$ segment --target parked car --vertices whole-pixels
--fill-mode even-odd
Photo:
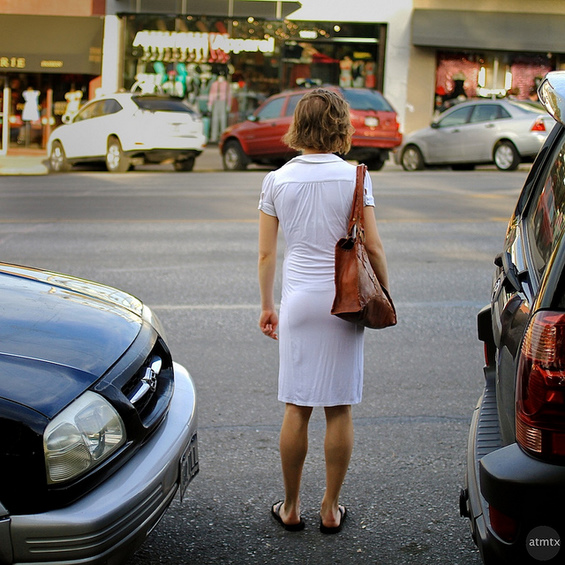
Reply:
[[[395,154],[395,160],[407,171],[421,170],[428,166],[450,165],[455,169],[472,170],[476,165],[494,163],[499,170],[506,171],[514,170],[523,162],[532,162],[556,122],[545,110],[529,103],[508,99],[493,100],[487,99],[477,99],[459,104],[442,113],[437,121],[432,122],[430,126],[408,134],[399,150]]]
[[[262,103],[247,120],[227,128],[222,134],[219,145],[225,170],[243,170],[251,163],[280,165],[298,154],[283,143],[282,138],[289,128],[296,105],[305,93],[305,88],[285,91],[272,96]],[[387,159],[390,151],[401,144],[402,139],[395,111],[382,94],[374,90],[362,88],[343,88],[328,86],[327,88],[340,93],[350,105],[352,123],[355,129],[351,150],[345,157],[348,159],[362,161],[372,170],[380,170]]]
[[[122,563],[139,546],[161,517],[178,491],[182,497],[189,482],[198,471],[196,396],[191,376],[182,365],[173,363],[160,323],[150,309],[133,296],[113,288],[61,274],[0,263],[0,564],[74,563],[89,564]]]
[[[472,418],[469,437],[465,486],[461,494],[461,513],[470,519],[471,531],[485,564],[564,563],[565,551],[559,548],[565,538],[565,354],[565,72],[551,72],[540,86],[540,98],[558,123],[545,142],[529,173],[508,226],[501,252],[495,259],[495,268],[490,303],[478,314],[478,334],[485,348],[484,390]]]
[[[52,132],[48,140],[47,149],[50,169],[54,172],[68,171],[71,165],[78,163],[103,161],[110,172],[125,172],[137,164],[152,163],[161,163],[168,160],[172,161],[176,171],[192,171],[197,157],[201,154],[206,143],[201,117],[179,98],[162,95],[148,95],[124,92],[97,98],[85,104],[69,122],[58,127]]]

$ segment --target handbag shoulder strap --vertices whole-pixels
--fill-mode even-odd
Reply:
[[[364,178],[367,170],[367,166],[363,164],[358,164],[356,170],[356,181],[351,212],[348,229],[349,237],[354,236],[353,231],[356,226],[358,232],[364,232],[363,194],[364,196]]]

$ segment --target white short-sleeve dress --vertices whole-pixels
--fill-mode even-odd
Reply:
[[[356,174],[355,166],[332,154],[316,154],[296,157],[279,169],[268,174],[264,179],[259,207],[264,213],[278,218],[286,243],[283,267],[282,292],[279,319],[279,382],[278,399],[283,402],[304,406],[334,406],[360,403],[362,397],[364,328],[344,321],[330,314],[335,292],[334,273],[334,255],[335,243],[346,234],[352,203]],[[365,177],[365,206],[374,206],[371,182],[368,173]]]

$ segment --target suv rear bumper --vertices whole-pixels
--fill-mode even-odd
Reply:
[[[484,392],[473,415],[468,446],[466,487],[461,496],[461,513],[470,519],[473,537],[479,548],[485,565],[495,565],[523,563],[540,563],[529,555],[527,548],[527,538],[531,531],[538,526],[552,527],[565,541],[565,531],[562,510],[565,504],[565,491],[561,488],[565,481],[565,467],[536,460],[528,455],[515,443],[503,447],[498,430],[498,418],[494,383],[495,375],[494,369],[486,367],[485,372],[486,381]],[[489,505],[516,522],[516,536],[511,542],[504,541],[493,530],[489,514]],[[563,559],[563,549],[552,563]],[[552,508],[555,512],[548,513],[547,508]]]
[[[144,540],[161,518],[178,490],[180,479],[181,458],[188,450],[192,451],[193,464],[189,472],[188,481],[198,472],[196,395],[193,382],[183,365],[175,364],[175,389],[168,414],[160,427],[144,446],[118,471],[96,489],[68,507],[34,515],[13,515],[0,522],[0,563],[12,563],[1,559],[9,554],[6,544],[11,545],[14,563],[38,564],[63,562],[67,565],[79,564],[122,563]],[[9,531],[11,539],[6,539]]]

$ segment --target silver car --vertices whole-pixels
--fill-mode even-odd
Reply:
[[[402,145],[395,155],[395,159],[407,171],[423,170],[426,166],[449,165],[456,169],[465,170],[473,169],[475,165],[494,163],[499,170],[506,171],[515,170],[521,162],[532,162],[555,123],[552,117],[542,108],[525,101],[506,99],[492,100],[488,98],[461,103],[441,114],[438,120],[433,122],[429,127],[418,130],[406,136]]]
[[[196,157],[200,155],[206,143],[203,124],[200,116],[179,98],[160,95],[148,95],[124,92],[100,97],[87,103],[71,120],[55,129],[49,137],[47,148],[50,169],[54,172],[62,172],[70,169],[73,164],[99,161],[104,162],[109,172],[125,172],[137,164],[172,161],[176,171],[189,171],[193,169]]]

